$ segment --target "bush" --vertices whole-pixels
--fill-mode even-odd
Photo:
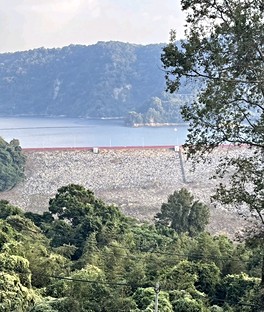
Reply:
[[[24,175],[25,157],[22,153],[22,151],[18,140],[13,139],[10,143],[8,143],[0,137],[0,191],[8,190],[14,187],[17,183],[23,179]]]

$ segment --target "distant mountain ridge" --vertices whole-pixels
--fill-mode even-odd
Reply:
[[[42,48],[21,52],[0,54],[0,116],[55,116],[78,117],[124,117],[131,111],[146,112],[149,107],[150,99],[154,97],[161,97],[165,89],[165,81],[160,58],[164,44],[139,45],[112,41],[108,42],[99,42],[91,46],[73,45],[56,49],[48,49]]]

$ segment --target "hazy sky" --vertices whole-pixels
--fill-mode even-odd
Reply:
[[[180,8],[180,0],[0,0],[0,52],[8,52],[26,50],[41,47],[51,48],[52,47],[60,47],[72,44],[84,44],[88,45],[101,41],[110,41],[110,40],[144,44],[168,42],[170,29],[176,29],[179,37],[183,37],[184,16]]]

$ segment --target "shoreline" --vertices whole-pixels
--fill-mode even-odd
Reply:
[[[186,123],[146,123],[138,124],[136,123],[130,126],[129,124],[128,127],[138,128],[141,127],[154,127],[152,128],[157,127],[178,127],[176,126],[180,127],[185,126],[185,127],[189,125]]]

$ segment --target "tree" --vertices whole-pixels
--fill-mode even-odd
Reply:
[[[184,311],[195,312],[207,312],[208,310],[203,304],[202,302],[193,299],[188,296],[186,296],[186,297],[178,299],[173,302],[173,311],[186,312]]]
[[[241,208],[247,207],[246,217],[251,214],[254,219],[258,229],[255,233],[251,231],[254,237],[258,237],[263,249],[264,225],[264,126],[264,16],[263,0],[198,0],[182,0],[182,9],[187,12],[186,25],[186,40],[182,40],[179,47],[176,43],[176,33],[172,31],[170,43],[163,50],[162,60],[166,74],[167,87],[168,91],[173,92],[177,90],[183,77],[199,81],[196,97],[191,104],[182,106],[182,113],[184,118],[189,124],[189,132],[185,146],[188,156],[195,160],[200,158],[205,159],[209,153],[222,144],[230,143],[234,145],[243,146],[245,152],[236,156],[232,155],[223,158],[215,173],[221,177],[229,170],[232,174],[228,185],[221,183],[215,197],[223,203],[232,203]],[[264,266],[263,264],[262,279],[262,284],[264,287]]]
[[[154,311],[155,293],[155,292],[154,288],[149,287],[147,288],[138,288],[134,294],[133,293],[133,298],[136,302],[139,309],[135,311]],[[169,299],[169,295],[167,292],[161,291],[159,293],[159,311],[164,312],[171,312],[173,311],[171,303]]]
[[[0,274],[1,275],[0,282],[0,311],[8,312],[11,311],[29,311],[33,307],[34,303],[38,298],[37,294],[34,292],[32,288],[26,287],[22,284],[19,278],[16,274],[10,274],[6,272],[1,271]]]
[[[230,305],[234,307],[234,311],[256,311],[258,304],[256,296],[259,283],[259,279],[251,277],[244,273],[240,274],[228,275],[223,278],[219,287],[218,292],[216,296],[222,299],[223,303],[225,301],[230,303]],[[239,306],[239,302],[247,302],[248,306],[245,304],[245,310]]]
[[[105,280],[104,272],[96,266],[87,265],[86,267],[71,274],[68,280],[62,281],[56,281],[48,287],[51,292],[52,289],[51,295],[54,297],[65,297],[67,307],[71,307],[65,311],[72,311],[73,309],[77,312],[86,311],[108,311],[105,309],[106,303],[106,298],[110,297],[111,290],[108,286]],[[57,307],[60,312],[62,310],[60,306]],[[65,303],[61,302],[63,306]]]
[[[20,145],[18,140],[13,139],[9,144],[4,139],[0,137],[0,191],[4,191],[10,189],[23,179],[24,176],[25,156],[22,154]]]
[[[11,255],[7,252],[0,252],[0,311],[28,311],[34,304],[37,301],[38,297],[37,293],[32,289],[31,284],[31,275],[29,267],[29,263],[27,259],[16,255]]]
[[[49,204],[49,215],[47,213],[40,218],[33,214],[28,214],[26,215],[38,224],[40,223],[45,232],[47,237],[51,239],[51,244],[53,247],[57,247],[65,245],[72,245],[78,248],[72,257],[72,258],[77,259],[81,256],[86,240],[92,233],[96,233],[97,242],[103,245],[109,242],[114,237],[124,230],[121,220],[126,220],[117,207],[111,205],[107,206],[104,202],[96,198],[93,192],[79,185],[71,184],[60,188],[54,198],[50,199]]]
[[[134,126],[136,124],[143,125],[144,121],[143,116],[141,113],[138,113],[134,111],[129,111],[125,119],[125,125],[130,126]]]
[[[21,209],[17,207],[12,205],[6,200],[0,200],[0,219],[5,219],[9,216],[14,215],[22,215],[22,213],[23,213]]]
[[[192,236],[203,231],[208,223],[209,219],[209,210],[207,206],[198,201],[194,201],[193,202],[194,198],[188,190],[183,188],[179,191],[176,191],[168,197],[168,202],[162,204],[161,208],[161,212],[156,214],[155,218],[156,222],[156,225],[163,225],[168,226],[176,231],[176,232],[181,233],[188,232]]]

